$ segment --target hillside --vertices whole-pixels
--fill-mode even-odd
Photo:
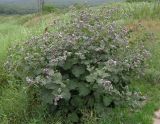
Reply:
[[[137,78],[136,76],[131,77],[131,81],[128,85],[129,90],[135,92],[140,93],[143,98],[136,97],[134,100],[128,101],[123,101],[124,103],[114,107],[107,107],[107,114],[102,117],[97,114],[94,110],[86,109],[82,109],[83,116],[81,119],[82,123],[89,124],[153,124],[154,112],[160,108],[160,71],[159,73],[160,67],[160,19],[160,5],[153,3],[144,2],[136,3],[127,3],[125,2],[121,3],[115,3],[93,7],[79,9],[73,8],[66,13],[49,13],[40,15],[40,14],[19,15],[5,16],[0,16],[0,86],[0,123],[5,124],[49,124],[47,123],[56,124],[71,124],[71,122],[64,119],[67,115],[63,116],[59,113],[51,113],[51,111],[48,111],[47,106],[43,104],[39,99],[40,96],[35,96],[41,91],[37,85],[32,88],[24,80],[20,80],[16,74],[18,74],[18,71],[13,71],[9,73],[5,67],[4,69],[4,63],[9,60],[10,60],[8,54],[10,55],[8,48],[12,47],[13,51],[14,55],[19,56],[17,55],[23,54],[23,49],[19,49],[19,47],[13,48],[16,44],[24,45],[24,49],[34,55],[34,49],[30,48],[33,52],[23,44],[25,41],[29,41],[32,37],[36,36],[40,38],[44,36],[46,32],[56,37],[54,33],[66,31],[70,31],[70,29],[65,27],[69,26],[71,20],[77,19],[78,14],[82,12],[91,12],[91,16],[95,15],[100,16],[102,15],[97,15],[102,12],[104,15],[107,11],[111,15],[109,19],[106,17],[109,21],[103,20],[106,24],[114,23],[121,26],[126,30],[129,31],[128,41],[132,44],[135,42],[143,41],[146,49],[150,51],[151,55],[149,59],[145,62],[146,66],[142,77]],[[76,79],[84,71],[80,69],[75,75]],[[18,62],[17,67],[19,63],[23,63],[23,61],[18,61],[22,59],[17,57]],[[24,68],[20,71],[21,75],[26,68],[24,64]],[[78,29],[71,25],[72,28],[77,31]],[[31,62],[35,62],[36,58],[34,58]],[[50,42],[51,46],[55,39]],[[65,34],[63,37],[69,38]],[[40,43],[41,46],[41,40],[37,39]],[[19,50],[22,50],[22,53],[19,53]],[[84,92],[87,92],[86,89],[83,89]],[[88,30],[84,30],[85,34]],[[64,69],[64,72],[69,71]],[[28,71],[33,73],[33,70]],[[43,52],[39,54],[43,55]],[[14,53],[15,51],[19,54]],[[50,97],[48,95],[46,98]],[[73,78],[73,75],[70,77]],[[94,76],[91,77],[94,79]],[[39,47],[35,49],[39,49]],[[28,64],[26,61],[26,65]],[[52,110],[53,108],[49,109]]]

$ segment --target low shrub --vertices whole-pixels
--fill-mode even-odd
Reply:
[[[127,31],[114,23],[110,23],[110,11],[104,10],[98,10],[96,15],[93,10],[87,10],[80,12],[78,12],[72,15],[72,20],[58,32],[52,33],[46,33],[44,36],[34,37],[23,44],[17,45],[9,51],[10,55],[6,63],[6,67],[9,73],[11,73],[16,78],[28,83],[29,87],[39,87],[41,101],[50,106],[50,112],[60,112],[72,122],[79,122],[82,115],[81,110],[84,109],[95,109],[99,113],[105,113],[107,107],[113,107],[125,104],[133,98],[137,99],[137,93],[133,93],[129,91],[128,86],[130,84],[130,80],[134,75],[138,75],[143,71],[144,63],[148,55],[148,51],[144,49],[142,44],[143,40],[139,41],[139,44],[129,43],[127,36],[129,35]]]

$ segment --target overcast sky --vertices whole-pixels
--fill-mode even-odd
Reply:
[[[47,2],[51,2],[56,5],[67,5],[75,3],[85,3],[85,2],[94,4],[98,3],[102,3],[114,1],[121,1],[119,0],[44,0]],[[35,3],[39,0],[0,0],[0,3],[21,3],[19,4],[26,3],[33,3],[34,2]]]

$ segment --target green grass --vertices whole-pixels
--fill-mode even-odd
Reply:
[[[123,22],[124,26],[125,24],[129,24],[133,25],[136,24],[140,24],[144,26],[145,30],[153,33],[154,37],[152,41],[148,42],[147,41],[146,47],[150,50],[152,55],[150,59],[147,63],[148,63],[148,69],[146,70],[144,79],[139,79],[139,81],[134,82],[130,87],[138,90],[142,92],[143,95],[147,97],[147,99],[144,106],[143,106],[132,111],[132,109],[126,108],[117,108],[113,110],[112,114],[105,119],[102,124],[152,124],[153,122],[154,112],[159,109],[160,109],[160,62],[160,25],[159,21],[160,17],[159,10],[160,12],[160,6],[155,3],[132,3],[130,4],[122,4],[124,13],[130,13],[130,18],[128,18]],[[141,33],[143,32],[138,32]]]
[[[123,10],[127,12],[125,13],[128,13],[129,16],[131,13],[131,17],[134,19],[148,19],[146,18],[150,19],[152,18],[156,19],[154,18],[159,19],[160,17],[160,12],[159,14],[160,9],[160,5],[155,2],[151,3],[142,2],[144,3],[132,3],[127,5],[126,3],[126,7],[124,7],[125,9]]]
[[[126,2],[155,2],[157,0],[126,0]]]
[[[134,82],[130,87],[142,92],[142,95],[146,96],[147,98],[145,102],[143,103],[144,105],[138,108],[137,108],[119,107],[108,110],[108,114],[102,119],[98,118],[100,117],[95,116],[90,113],[84,113],[86,114],[86,118],[84,119],[86,123],[84,124],[151,124],[153,123],[153,119],[154,115],[153,113],[160,108],[160,84],[153,85],[147,82],[136,81],[138,82]]]
[[[21,16],[15,15],[17,16],[0,16],[0,87],[0,123],[4,124],[13,123],[20,123],[27,118],[27,114],[26,111],[28,106],[27,95],[24,89],[25,87],[16,84],[16,81],[10,82],[7,81],[8,77],[3,67],[3,63],[5,62],[7,55],[7,51],[8,47],[17,43],[21,41],[25,40],[33,35],[36,35],[42,33],[44,29],[47,24],[47,18],[46,21],[45,19],[46,23],[44,23],[40,16],[34,15]],[[29,24],[30,20],[32,20],[33,24]],[[37,19],[37,21],[33,22],[34,19]],[[15,85],[11,85],[14,84],[15,82]]]
[[[152,41],[147,42],[146,47],[150,50],[152,55],[150,59],[147,63],[149,67],[148,68],[145,73],[145,75],[143,79],[139,79],[135,81],[133,79],[133,81],[130,87],[132,89],[136,89],[136,90],[141,92],[143,94],[142,95],[146,96],[146,99],[143,106],[136,108],[121,107],[115,108],[111,110],[109,115],[103,119],[97,122],[96,117],[92,116],[94,117],[89,116],[85,121],[89,120],[90,121],[86,124],[90,124],[92,121],[92,124],[98,124],[96,123],[103,124],[151,124],[153,123],[154,113],[156,110],[160,109],[160,64],[159,66],[160,60],[160,25],[159,20],[155,19],[152,19],[146,20],[144,18],[143,22],[141,19],[141,25],[143,25],[146,31],[150,31],[150,32],[154,33],[154,37]],[[140,22],[137,18],[131,21],[126,20],[127,27],[129,25],[134,25],[140,23]],[[140,33],[144,33],[142,32],[136,32],[134,37]]]
[[[19,124],[23,123],[30,124],[43,124],[47,123],[60,124],[61,117],[54,117],[56,118],[49,117],[45,117],[46,113],[43,108],[43,106],[36,106],[34,110],[30,113],[35,116],[30,117],[28,111],[28,107],[30,107],[29,101],[27,93],[27,87],[24,85],[19,85],[14,79],[7,83],[8,75],[3,68],[2,63],[6,61],[8,47],[13,45],[19,42],[22,42],[27,39],[35,35],[39,35],[43,33],[45,28],[51,24],[55,19],[63,21],[54,26],[53,30],[48,31],[53,31],[58,30],[58,27],[65,24],[69,18],[70,13],[57,15],[50,13],[52,14],[41,15],[43,16],[32,14],[34,15],[25,15],[21,16],[17,15],[13,16],[0,16],[0,85],[0,103],[0,124]],[[116,13],[115,18],[116,21],[128,26],[140,23],[144,26],[146,30],[153,32],[156,38],[146,44],[146,46],[151,50],[152,56],[149,62],[148,60],[149,68],[146,72],[145,78],[138,81],[134,81],[130,87],[135,89],[141,91],[143,95],[147,97],[144,105],[139,108],[134,109],[126,107],[120,107],[109,110],[108,115],[105,119],[100,119],[95,115],[91,112],[87,112],[84,119],[86,124],[141,124],[152,124],[152,120],[154,111],[160,107],[160,59],[160,25],[159,21],[160,17],[160,7],[154,3],[122,3],[106,5],[110,8],[115,7],[120,7],[120,11]],[[100,6],[92,9],[98,9],[104,6]],[[125,13],[127,16],[124,17]]]
[[[22,22],[23,24],[23,22],[28,20],[34,17],[34,15],[31,15],[27,16],[1,16],[0,19],[0,45],[1,43],[0,48],[0,56],[1,60],[5,57],[6,57],[7,50],[8,46],[10,46],[12,44],[16,43],[16,42],[24,40],[32,36],[30,35],[33,34],[39,33],[39,30],[43,30],[40,28],[44,28],[44,24],[41,23],[39,28],[37,28],[36,32],[32,31],[35,29],[33,28],[30,29],[24,25],[21,25]]]
[[[10,87],[12,86],[4,88],[3,88],[1,92],[0,107],[0,116],[3,121],[4,124],[6,121],[10,121],[14,123],[18,120],[22,120],[23,117],[24,119],[24,116],[26,112],[25,112],[27,109],[27,102],[25,90],[21,89],[17,89],[14,87]],[[8,119],[10,120],[5,120]]]
[[[105,119],[102,124],[135,124],[152,124],[153,120],[153,116],[154,111],[156,111],[160,106],[160,85],[154,85],[154,86],[148,83],[144,84],[146,82],[136,82],[132,87],[133,89],[133,87],[140,90],[141,91],[143,95],[147,96],[147,100],[144,106],[140,108],[134,110],[126,108],[120,108],[114,109],[110,116]],[[149,92],[148,90],[149,88]],[[109,123],[106,123],[107,122]]]
[[[160,12],[159,14],[160,8],[160,4],[156,2],[150,2],[152,3],[146,2],[130,3],[122,3],[124,2],[121,3],[111,4],[111,7],[118,7],[119,9],[119,11],[117,12],[119,16],[119,18],[127,20],[143,19],[160,19]]]
[[[28,110],[27,110],[30,105],[28,99],[28,97],[26,93],[26,89],[27,87],[23,85],[19,85],[19,83],[16,83],[16,80],[8,78],[8,75],[3,67],[3,63],[6,61],[8,48],[13,45],[24,41],[33,36],[43,34],[46,27],[49,27],[51,23],[55,20],[56,20],[60,19],[64,21],[60,21],[57,25],[53,25],[54,27],[52,31],[57,31],[60,26],[61,25],[65,24],[65,19],[67,22],[68,16],[68,14],[56,14],[53,13],[49,14],[39,15],[35,14],[27,15],[19,16],[21,15],[5,16],[0,16],[0,124],[7,124],[14,123],[12,124],[23,123],[31,123],[36,124],[34,123],[42,122],[44,114],[41,110],[44,107],[41,107],[32,111],[32,114],[34,114],[34,118],[30,117],[29,116]]]
[[[54,31],[56,31],[60,25],[61,25],[65,24],[65,20],[66,22],[68,18],[68,14],[61,14],[57,15],[53,13],[49,14],[39,15],[35,14],[27,15],[19,16],[21,15],[7,16],[0,16],[0,54],[0,61],[6,58],[7,52],[7,48],[12,45],[25,40],[32,37],[33,36],[43,34],[46,27],[49,27],[51,23],[52,24],[54,20],[56,20],[60,19],[64,21],[61,21],[55,25],[53,25],[54,27]]]

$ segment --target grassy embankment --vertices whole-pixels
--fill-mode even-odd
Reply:
[[[44,33],[46,27],[50,26],[51,23],[52,25],[54,20],[63,20],[60,22],[64,23],[68,18],[68,14],[60,14],[50,13],[52,14],[39,15],[35,14],[25,15],[16,15],[8,16],[10,15],[4,16],[0,16],[0,123],[8,124],[11,120],[14,124],[22,122],[21,121],[22,118],[24,123],[29,123],[27,117],[29,113],[25,113],[28,105],[27,96],[25,88],[25,86],[19,85],[15,83],[16,81],[14,80],[10,82],[7,81],[8,75],[5,71],[3,67],[3,63],[6,61],[7,55],[7,49],[11,46],[18,43],[18,42],[22,42],[33,36],[40,35]],[[58,30],[59,25],[54,25],[54,29],[51,30],[54,31]]]
[[[155,36],[155,39],[146,45],[151,50],[152,56],[148,62],[150,68],[146,72],[145,79],[141,79],[138,81],[133,81],[131,88],[135,88],[137,90],[141,91],[147,98],[145,105],[135,111],[130,108],[116,108],[112,110],[108,116],[104,119],[100,120],[100,124],[139,124],[151,124],[152,122],[153,114],[156,109],[160,108],[160,71],[159,73],[160,67],[160,21],[160,13],[159,15],[160,8],[157,4],[151,3],[122,3],[120,4],[112,4],[106,6],[113,7],[118,7],[122,8],[120,13],[119,11],[115,16],[116,18],[116,22],[123,24],[127,27],[132,27],[136,24],[140,23],[144,26],[146,30],[153,32]],[[28,99],[26,92],[26,87],[15,83],[15,81],[11,81],[7,84],[6,79],[7,77],[3,68],[2,70],[3,66],[1,63],[0,68],[0,84],[2,84],[0,90],[0,123],[5,124],[12,122],[12,124],[24,123],[35,124],[44,124],[46,120],[44,120],[44,114],[42,107],[41,107],[33,112],[36,115],[33,117],[29,117],[29,113],[27,113]],[[40,16],[35,15],[15,16],[0,16],[0,62],[2,63],[5,61],[7,54],[7,48],[11,45],[19,42],[17,41],[23,41],[29,38],[33,35],[38,35],[43,33],[45,28],[50,23],[57,18],[59,18],[62,20],[67,20],[68,18],[67,14],[56,15],[54,14],[50,14],[46,15]],[[94,115],[88,113],[85,119],[86,124],[97,124],[97,117],[93,116]],[[145,32],[135,32],[135,37],[139,34]],[[60,122],[54,120],[50,123],[55,123],[59,124]],[[58,27],[56,24],[55,29]],[[92,9],[97,9],[96,7]],[[97,8],[101,8],[101,6]]]

